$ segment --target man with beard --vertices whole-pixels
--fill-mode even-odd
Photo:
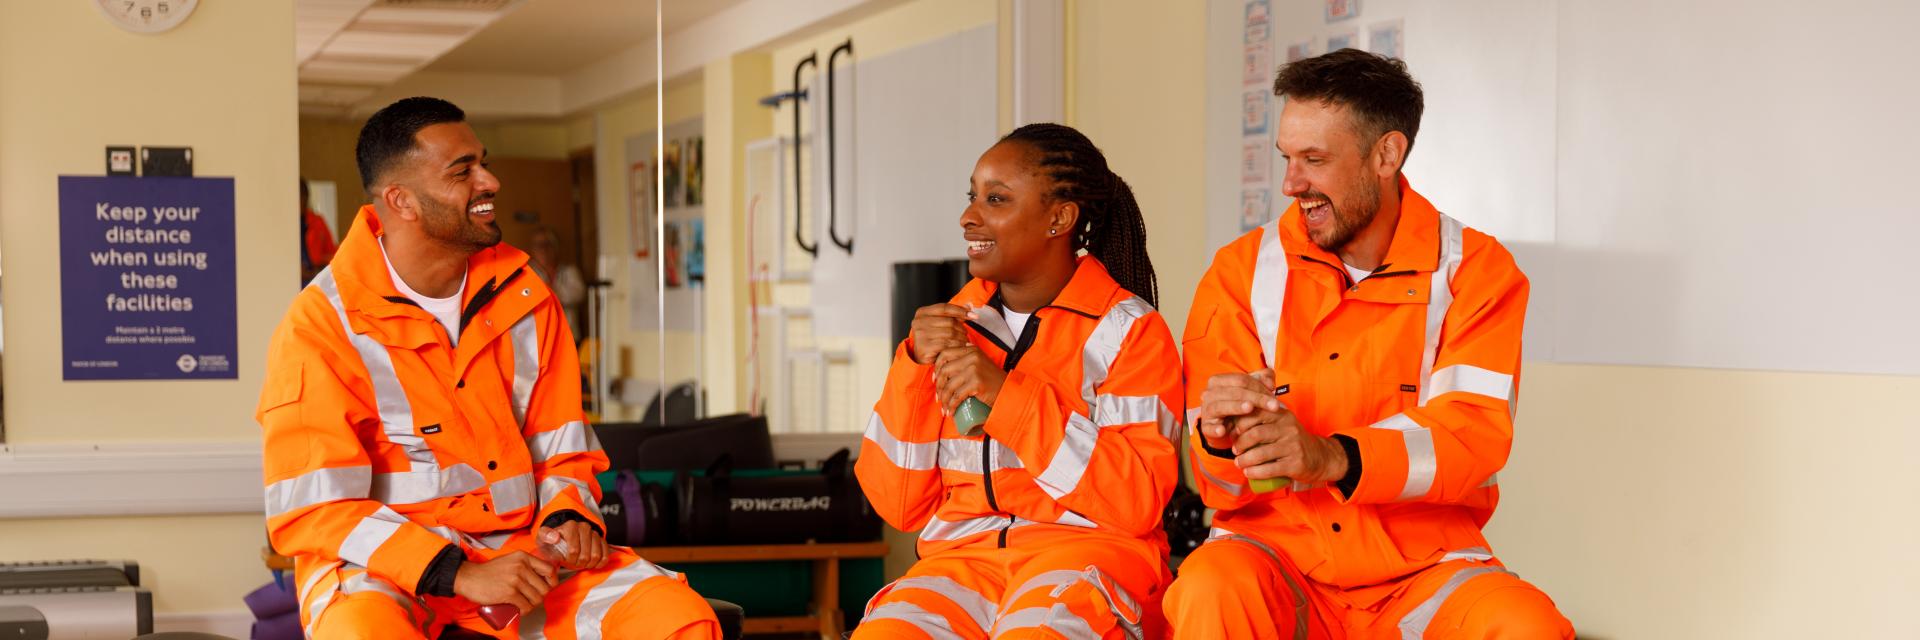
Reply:
[[[1572,628],[1547,596],[1496,561],[1481,530],[1498,502],[1497,472],[1510,451],[1528,281],[1499,242],[1438,212],[1401,174],[1423,111],[1422,91],[1400,61],[1345,49],[1285,65],[1273,88],[1284,101],[1275,145],[1287,163],[1282,190],[1296,201],[1277,221],[1222,247],[1199,286],[1183,339],[1192,433],[1189,451],[1204,501],[1218,510],[1211,539],[1187,558],[1163,603],[1178,638],[1503,638],[1572,637]]]
[[[715,614],[679,577],[604,541],[595,475],[610,465],[582,415],[574,341],[555,297],[527,265],[528,255],[501,242],[492,203],[500,184],[485,164],[486,152],[456,106],[434,98],[408,98],[374,113],[360,133],[356,156],[368,199],[331,263],[299,295],[271,340],[267,378],[256,417],[265,429],[266,524],[274,548],[295,559],[303,626],[311,638],[433,638],[451,625],[503,637],[534,637],[718,638]],[[483,605],[526,615],[515,623],[482,614]]]

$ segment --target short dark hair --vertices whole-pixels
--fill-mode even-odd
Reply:
[[[460,108],[442,99],[427,97],[410,97],[396,102],[381,109],[372,115],[360,131],[356,147],[356,160],[364,189],[370,192],[380,178],[391,169],[397,159],[412,151],[416,142],[416,134],[422,129],[437,124],[465,122],[465,114]]]
[[[1363,145],[1368,145],[1390,131],[1401,131],[1408,140],[1409,154],[1417,134],[1424,107],[1422,87],[1407,71],[1403,61],[1349,48],[1288,63],[1278,71],[1273,87],[1274,95],[1286,98],[1325,102],[1349,108]]]

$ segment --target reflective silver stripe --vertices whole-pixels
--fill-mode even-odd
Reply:
[[[603,628],[604,621],[612,606],[643,580],[659,577],[676,577],[675,573],[665,570],[645,560],[636,558],[631,563],[612,572],[603,582],[589,590],[582,600],[574,620],[574,628],[578,638],[582,640],[595,640],[608,635],[615,637],[629,637],[620,633],[608,633],[615,630]]]
[[[333,561],[315,570],[314,572],[300,589],[298,593],[299,601],[304,607],[316,584],[334,570],[342,566],[342,562]]]
[[[1498,483],[1497,473],[1495,474],[1490,474],[1488,478],[1480,485],[1480,488],[1484,488],[1496,486]]]
[[[436,470],[375,474],[372,479],[371,496],[380,502],[391,505],[415,504],[445,497],[457,497],[480,489],[486,486],[485,478],[471,466],[461,463],[440,472]]]
[[[377,474],[372,479],[371,495],[373,499],[387,505],[404,505],[430,501],[441,497],[440,484],[440,473],[436,471],[415,471]]]
[[[1472,547],[1449,552],[1442,557],[1441,562],[1445,562],[1457,560],[1486,561],[1493,559],[1490,550],[1484,547]]]
[[[1156,417],[1159,422],[1160,432],[1168,441],[1175,444],[1176,452],[1184,432],[1184,422],[1180,414],[1167,407],[1164,403],[1159,403]]]
[[[1504,401],[1510,401],[1513,387],[1513,376],[1466,364],[1457,364],[1434,371],[1428,384],[1431,398],[1455,391],[1472,393]]]
[[[449,527],[443,526],[437,526],[435,527],[422,527],[431,532],[457,545],[467,546],[463,540],[464,536]]]
[[[1061,441],[1044,471],[1034,476],[1035,482],[1043,491],[1056,500],[1076,489],[1091,460],[1100,428],[1086,417],[1074,413],[1069,415]]]
[[[1421,426],[1404,414],[1397,414],[1372,425],[1371,428],[1398,431],[1402,433],[1408,464],[1406,483],[1395,501],[1403,501],[1424,497],[1431,489],[1437,473],[1437,459],[1431,430]]]
[[[1005,602],[1010,603],[1018,602],[1020,598],[1030,591],[1041,588],[1069,585],[1081,581],[1087,577],[1082,572],[1073,570],[1055,570],[1044,572],[1035,576],[1015,589],[1010,597],[1005,598]]]
[[[896,601],[875,608],[862,618],[862,624],[883,620],[897,620],[912,626],[933,640],[965,640],[959,635],[948,627],[950,623],[943,617],[928,611],[910,602]]]
[[[1261,361],[1270,367],[1278,361],[1277,344],[1285,301],[1288,270],[1286,254],[1281,242],[1279,221],[1277,218],[1271,226],[1262,228],[1262,239],[1259,247],[1248,297],[1256,330],[1263,350]]]
[[[1048,607],[1034,607],[1015,611],[1001,618],[992,637],[998,638],[1013,631],[1023,629],[1040,628],[1052,631],[1067,639],[1082,639],[1097,640],[1101,635],[1093,630],[1088,622],[1075,614],[1064,604],[1055,604]],[[1130,637],[1139,637],[1130,633]]]
[[[566,489],[571,488],[575,489],[579,500],[587,509],[597,511],[598,505],[591,488],[587,483],[570,477],[560,476],[549,476],[539,482],[539,505],[546,505],[555,501]]]
[[[399,603],[407,615],[414,629],[422,629],[425,625],[418,617],[418,603],[403,593],[395,586],[365,570],[342,580],[339,589],[339,593],[350,594],[365,592],[375,592],[385,595]]]
[[[370,466],[359,466],[323,468],[270,484],[265,491],[265,511],[268,518],[276,517],[298,509],[336,500],[368,498],[372,480]]]
[[[539,375],[539,334],[535,316],[530,314],[523,317],[510,328],[509,333],[514,359],[514,378],[512,388],[512,406],[516,420],[521,427],[526,427],[526,415],[534,387]]]
[[[1036,589],[1056,587],[1053,595],[1058,595],[1064,587],[1080,582],[1086,582],[1103,597],[1115,619],[1129,638],[1140,639],[1143,634],[1138,624],[1140,613],[1139,607],[1128,593],[1111,585],[1096,567],[1089,566],[1085,571],[1059,570],[1044,572],[1022,584],[1006,602],[1015,604],[1024,595]],[[1069,638],[1099,638],[1100,634],[1094,631],[1087,621],[1074,614],[1063,604],[1056,604],[1049,607],[1033,607],[1015,611],[1001,618],[994,632],[994,637],[1022,628],[1046,628]]]
[[[1420,640],[1437,612],[1444,602],[1456,589],[1469,580],[1480,575],[1491,573],[1511,573],[1501,568],[1494,566],[1480,566],[1461,570],[1452,575],[1439,589],[1420,605],[1403,617],[1398,625],[1403,640]]]
[[[1035,523],[1026,520],[1014,519],[1004,516],[983,516],[956,522],[949,522],[933,516],[918,537],[923,541],[948,541],[961,539],[984,532],[997,531],[1003,528],[1017,528]]]
[[[397,376],[390,354],[385,345],[370,337],[355,332],[345,310],[336,281],[329,266],[316,276],[313,283],[326,297],[337,313],[346,336],[359,355],[374,388],[378,413],[383,424],[383,431],[391,442],[405,447],[416,471],[422,471],[437,466],[424,440],[414,434],[413,417],[404,387]]]
[[[1154,308],[1138,297],[1131,297],[1117,303],[1102,316],[1082,346],[1082,363],[1081,397],[1092,408],[1098,386],[1105,381],[1136,319],[1154,312]]]
[[[315,632],[322,615],[327,609],[338,592],[337,588],[334,590],[328,591],[322,600],[308,608],[308,622],[305,628],[305,638],[315,638]]]
[[[1249,489],[1248,485],[1233,482],[1217,477],[1209,471],[1207,465],[1203,463],[1196,463],[1193,468],[1198,470],[1201,476],[1216,487],[1235,497],[1241,496]],[[1204,451],[1195,451],[1195,457],[1210,455]]]
[[[945,470],[976,474],[983,473],[982,462],[981,441],[958,438],[946,438],[938,443],[938,467]],[[1002,441],[992,440],[994,470],[1024,468],[1023,462]]]
[[[1094,423],[1101,427],[1114,427],[1140,423],[1158,422],[1162,411],[1162,404],[1157,396],[1123,396],[1103,394],[1097,394],[1091,402],[1091,417]]]
[[[983,633],[991,629],[997,614],[996,604],[978,592],[969,589],[952,579],[944,576],[921,576],[904,578],[893,583],[890,591],[895,592],[908,589],[916,589],[931,592],[953,603],[967,613],[972,620]]]
[[[534,464],[539,464],[563,455],[594,452],[602,449],[594,431],[583,421],[572,421],[552,430],[537,433],[527,438],[527,444]]]
[[[534,482],[532,473],[524,473],[491,483],[490,490],[494,505],[495,515],[502,515],[532,506],[534,502]]]
[[[363,518],[343,540],[337,555],[343,560],[362,566],[370,566],[370,556],[397,532],[408,520],[388,507],[384,506]]]
[[[1419,404],[1423,406],[1435,395],[1432,377],[1445,318],[1453,299],[1450,284],[1454,274],[1462,260],[1463,252],[1463,225],[1449,216],[1441,214],[1439,218],[1441,251],[1437,266],[1431,277],[1430,293],[1426,311],[1425,341],[1420,372],[1421,386]]]
[[[935,442],[919,443],[902,442],[891,434],[877,412],[872,412],[864,438],[876,446],[894,466],[911,471],[925,471],[935,468],[940,444]]]
[[[1202,477],[1218,488],[1232,496],[1239,497],[1249,490],[1248,486],[1242,483],[1229,482],[1212,474],[1199,457],[1211,455],[1195,445],[1191,450],[1194,458],[1192,467],[1199,472]],[[1191,408],[1186,411],[1187,423],[1197,429],[1199,417],[1201,410],[1197,408]]]

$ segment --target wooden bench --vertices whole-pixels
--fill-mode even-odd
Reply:
[[[743,625],[744,635],[817,631],[823,640],[841,640],[844,634],[844,615],[839,606],[839,560],[845,558],[879,558],[888,554],[888,545],[881,541],[859,543],[821,543],[761,545],[639,547],[634,549],[641,557],[656,563],[695,563],[785,561],[807,560],[813,563],[812,615],[776,617],[753,617],[750,612]]]

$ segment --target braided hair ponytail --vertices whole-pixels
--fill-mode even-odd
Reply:
[[[1157,308],[1157,281],[1147,250],[1144,220],[1130,187],[1108,167],[1106,158],[1086,136],[1071,127],[1050,123],[1036,123],[1021,127],[1003,137],[1001,142],[1017,142],[1027,145],[1036,153],[1038,170],[1055,181],[1051,198],[1077,203],[1080,213],[1073,235],[1075,249],[1084,249],[1102,263],[1117,283]]]

